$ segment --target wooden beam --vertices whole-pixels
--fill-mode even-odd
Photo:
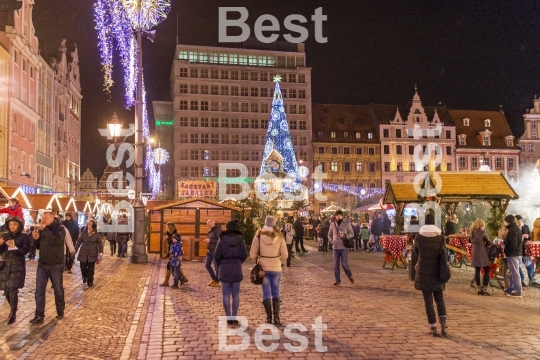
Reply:
[[[510,201],[509,199],[503,199],[505,200],[501,200],[501,206],[503,215],[505,213]]]

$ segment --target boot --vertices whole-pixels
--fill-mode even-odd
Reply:
[[[272,301],[274,316],[274,325],[279,326],[281,326],[282,325],[280,321],[280,299],[278,298],[273,298]]]
[[[441,332],[442,336],[447,336],[447,326],[446,324],[447,316],[445,315],[441,316],[439,316],[439,320],[441,327]]]
[[[271,300],[269,299],[265,300],[263,300],[263,304],[266,312],[267,318],[266,323],[272,324],[272,307]]]
[[[165,278],[163,282],[164,283],[159,284],[159,286],[163,286],[165,287],[169,286],[169,280],[171,275],[171,271],[169,270],[167,270]]]
[[[182,285],[187,284],[189,280],[188,279],[184,272],[183,271],[181,266],[180,269],[180,275],[182,279],[181,284]]]
[[[482,286],[478,285],[477,286],[477,294],[480,295],[484,295],[484,290]]]
[[[482,286],[482,293],[483,291],[482,295],[489,296],[488,290],[488,286],[487,285],[483,285],[485,286]]]
[[[16,316],[18,301],[18,291],[16,288],[14,291],[10,292],[9,301],[10,308],[10,312],[8,318],[7,325],[9,325],[13,324],[16,320]]]
[[[434,325],[430,325],[430,335],[432,335],[434,337],[439,337],[439,334],[437,332],[436,324],[432,324]]]

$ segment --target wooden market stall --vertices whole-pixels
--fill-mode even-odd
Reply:
[[[40,210],[51,210],[58,215],[60,211],[64,211],[58,197],[56,194],[27,194],[25,197],[25,201],[28,201],[28,207],[30,214],[35,222],[37,220],[37,216]]]
[[[148,253],[160,253],[163,257],[167,255],[166,234],[166,225],[169,221],[175,223],[177,230],[182,237],[184,249],[184,258],[189,260],[196,259],[203,259],[206,255],[206,243],[202,242],[205,238],[208,230],[206,224],[207,220],[212,219],[222,224],[223,229],[226,223],[232,219],[235,213],[241,209],[229,205],[221,204],[216,201],[208,199],[195,198],[195,199],[180,200],[155,207],[148,211],[149,215],[149,230]]]
[[[60,212],[61,212],[63,216],[65,212],[76,212],[75,199],[72,197],[65,197],[61,198],[57,198],[61,206],[61,208]]]

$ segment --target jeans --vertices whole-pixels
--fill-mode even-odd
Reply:
[[[352,273],[348,264],[348,255],[349,249],[334,249],[333,252],[334,264],[334,268],[336,283],[341,284],[340,271],[340,267],[339,269],[340,261],[346,275],[350,278],[352,277]]]
[[[205,266],[211,277],[213,281],[214,281],[218,282],[219,272],[219,267],[215,261],[214,254],[214,250],[209,250],[206,255],[205,264]],[[212,265],[213,262],[215,267],[215,272],[211,265]]]
[[[174,266],[170,265],[171,273],[173,276],[173,286],[178,286],[179,279],[180,275],[180,265],[176,266]]]
[[[381,252],[382,250],[382,248],[380,244],[380,235],[375,235],[374,233],[375,248],[375,252]]]
[[[525,279],[524,273],[522,268],[522,264],[524,264],[527,271],[528,279],[531,280],[534,276],[535,271],[534,269],[534,265],[530,259],[530,257],[523,257],[520,264],[519,269],[521,281],[522,283],[526,280]]]
[[[263,280],[262,284],[263,300],[266,300],[274,298],[280,298],[280,287],[281,271],[277,272],[273,271],[266,271]]]
[[[240,282],[230,283],[221,282],[222,296],[222,301],[226,316],[237,316],[239,307],[240,297],[239,295],[240,291]],[[231,307],[231,296],[232,298],[232,310]]]
[[[487,286],[489,284],[490,274],[490,266],[485,266],[487,267],[475,267],[475,274],[474,278],[477,286],[480,286],[480,269],[482,269],[484,270],[483,281],[483,286]]]
[[[71,270],[74,262],[74,256],[71,255],[69,249],[66,244],[65,251],[65,266],[67,270]]]
[[[93,285],[94,277],[95,262],[80,262],[81,273],[82,277],[87,279],[87,283],[89,287]]]
[[[328,242],[329,244],[328,236],[323,236],[323,251],[327,251],[328,249]]]
[[[430,292],[422,291],[424,300],[426,313],[428,318],[428,324],[432,325],[436,324],[436,320],[434,308],[433,303],[434,298],[437,308],[438,316],[446,316],[446,312],[444,300],[442,291],[434,292]]]
[[[36,288],[35,297],[36,305],[35,316],[44,317],[45,307],[45,294],[49,278],[51,281],[53,286],[55,299],[56,309],[58,314],[63,314],[65,307],[63,281],[63,276],[64,264],[48,265],[38,264],[36,274]]]
[[[368,249],[368,245],[369,239],[363,239],[363,245],[364,251],[367,251]]]
[[[114,241],[109,241],[110,247],[111,256],[112,254],[113,256],[116,252],[116,241],[112,240]]]
[[[515,256],[513,257],[507,257],[509,270],[510,270],[510,280],[508,292],[510,293],[514,292],[518,295],[522,295],[522,286],[520,277],[519,272],[519,266],[521,257]]]
[[[356,250],[360,250],[362,246],[362,244],[361,246],[362,240],[358,237],[356,237],[355,240],[356,246]]]
[[[292,251],[293,245],[292,243],[290,244],[286,244],[288,253],[288,255],[286,263],[287,267],[290,267],[292,255]]]
[[[295,247],[297,252],[299,252],[305,250],[305,248],[303,244],[303,236],[295,236]]]

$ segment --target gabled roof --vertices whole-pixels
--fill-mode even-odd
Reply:
[[[456,126],[456,139],[459,139],[459,135],[466,134],[466,145],[459,145],[459,141],[456,142],[456,148],[493,149],[505,149],[518,150],[517,139],[514,140],[514,146],[511,147],[507,146],[505,136],[514,136],[503,112],[499,111],[464,110],[454,110],[450,109],[449,112],[454,119]],[[485,147],[477,137],[478,135],[488,128],[491,133],[491,144]],[[486,128],[484,121],[487,119],[491,120],[491,126]],[[464,126],[463,119],[469,119],[469,126]]]
[[[326,142],[367,142],[378,143],[377,132],[374,126],[368,105],[354,105],[332,104],[312,104],[312,121],[313,141]],[[337,138],[330,138],[330,131],[338,131]],[[343,139],[342,134],[345,131],[349,133],[349,139]],[[355,132],[360,132],[362,137],[359,141],[355,137]],[[367,139],[367,132],[371,132],[374,134],[373,139]],[[319,131],[323,131],[323,138],[317,136]]]
[[[413,183],[390,183],[388,185],[382,202],[385,204],[404,203],[417,202],[421,200],[421,198],[415,189]]]
[[[239,211],[242,209],[230,205],[222,204],[214,200],[207,199],[201,198],[191,198],[193,199],[188,199],[170,202],[168,204],[164,204],[160,206],[155,207],[151,210],[158,210],[170,208],[175,207],[193,207],[191,206],[185,206],[189,204],[194,203],[195,207],[198,205],[204,206],[205,205],[209,205],[212,207],[230,209],[228,210]]]
[[[26,196],[29,202],[30,206],[29,208],[34,210],[38,210],[42,209],[46,210],[63,211],[62,206],[56,194],[28,194]]]
[[[397,105],[390,105],[372,104],[370,107],[376,124],[390,124],[395,117],[398,110],[403,121],[407,122],[411,106]],[[454,121],[448,110],[443,106],[422,106],[427,116],[428,122],[432,122],[435,115],[435,109],[443,126],[454,126]]]
[[[60,203],[63,211],[76,211],[75,204],[75,199],[71,197],[67,198],[58,198],[58,200]]]

